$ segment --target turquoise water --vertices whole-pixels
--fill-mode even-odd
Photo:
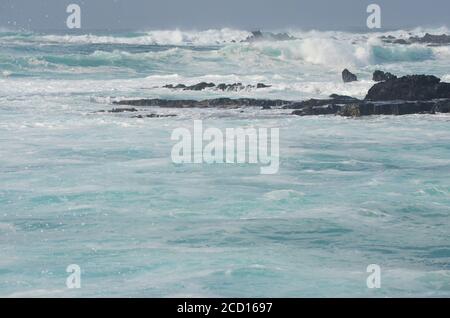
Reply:
[[[200,98],[222,96],[268,97],[294,99],[326,96],[341,90],[360,98],[371,85],[370,72],[379,67],[401,74],[423,72],[446,78],[450,72],[446,47],[388,47],[365,40],[363,35],[337,33],[338,40],[328,42],[342,54],[336,60],[352,64],[363,81],[347,85],[340,84],[339,65],[318,48],[315,41],[323,42],[331,35],[303,33],[303,39],[292,42],[232,43],[214,43],[209,39],[218,37],[225,41],[247,36],[244,31],[220,30],[219,34],[185,33],[164,35],[156,33],[83,37],[13,33],[3,33],[0,40],[0,194],[0,296],[69,297],[139,296],[144,297],[193,296],[343,297],[450,296],[450,119],[448,115],[375,116],[355,120],[332,116],[290,117],[288,111],[251,108],[240,110],[154,109],[150,112],[179,115],[172,118],[135,119],[128,114],[93,113],[98,110],[112,108],[110,101],[124,97]],[[171,132],[178,127],[192,128],[194,119],[203,119],[205,127],[280,127],[280,167],[278,175],[261,175],[256,165],[177,165],[171,162]],[[274,86],[260,91],[227,92],[173,92],[159,87],[169,83],[194,83],[206,79],[216,82],[268,83]],[[78,264],[82,269],[80,289],[66,289],[67,265]],[[378,264],[381,268],[381,289],[367,289],[367,265]],[[379,61],[380,52],[389,52]]]

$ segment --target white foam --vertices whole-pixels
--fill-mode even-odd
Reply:
[[[194,31],[168,30],[159,30],[144,32],[136,36],[127,37],[115,36],[103,36],[90,34],[84,35],[44,35],[37,38],[46,42],[61,43],[103,44],[129,44],[152,45],[215,45],[225,43],[239,42],[247,38],[251,34],[245,31],[224,28],[222,29],[213,29],[202,31]]]
[[[302,192],[290,189],[286,189],[284,190],[275,190],[264,194],[264,199],[271,201],[277,201],[301,197],[305,196],[306,195]]]

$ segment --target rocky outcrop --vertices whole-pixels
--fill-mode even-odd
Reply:
[[[369,89],[368,93],[365,99],[372,101],[384,101],[401,100],[416,101],[437,99],[444,98],[450,98],[450,83],[442,83],[439,78],[434,76],[420,75],[413,75],[409,76],[405,76],[397,79],[393,79],[378,83]]]
[[[139,112],[139,110],[133,107],[131,108],[114,108],[110,110],[101,110],[94,113],[118,113]],[[177,115],[173,114],[161,114],[151,113],[149,114],[140,114],[132,116],[130,117],[133,118],[155,118],[170,117],[174,117]]]
[[[437,101],[407,102],[400,101],[398,102],[384,102],[378,103],[364,102],[353,104],[343,106],[337,114],[342,116],[355,117],[371,115],[396,115],[419,114],[434,114],[436,110]]]
[[[300,116],[321,115],[326,115],[335,114],[339,112],[341,108],[342,107],[334,104],[331,104],[327,105],[310,107],[306,107],[299,109],[293,111],[292,114]]]
[[[218,98],[202,100],[182,100],[148,99],[126,100],[112,102],[116,105],[125,105],[134,107],[114,108],[108,112],[133,112],[138,111],[135,107],[199,108],[227,108],[260,107],[264,109],[269,109],[274,107],[293,110],[292,114],[301,116],[316,115],[326,115],[333,114],[343,116],[355,117],[371,115],[394,115],[446,113],[450,113],[450,83],[445,83],[435,76],[419,75],[414,75],[397,78],[388,73],[383,73],[385,81],[374,84],[363,101],[349,96],[333,94],[328,99],[311,99],[303,101],[296,101],[261,99],[243,98],[236,99],[224,98]],[[151,114],[147,115],[139,114],[135,118],[160,117],[167,115]]]
[[[443,45],[450,44],[450,35],[443,34],[441,35],[434,35],[427,33],[422,37],[412,37],[408,40],[412,43],[421,43],[432,44]]]
[[[348,69],[344,69],[342,73],[342,78],[345,83],[356,81],[357,81],[357,76],[349,71]]]
[[[187,86],[183,84],[179,84],[175,85],[171,84],[166,84],[168,85],[164,85],[163,88],[174,89],[185,89]]]
[[[285,108],[293,107],[297,109],[292,114],[303,116],[310,115],[333,114],[344,116],[355,117],[371,115],[396,115],[419,114],[450,113],[450,83],[442,83],[439,78],[434,76],[418,75],[412,75],[399,78],[389,78],[382,82],[375,84],[369,91],[365,99],[361,100],[354,99],[344,96],[334,95],[333,99],[316,100],[314,99],[296,103],[292,105],[285,106]]]
[[[113,109],[108,111],[108,112],[113,113],[131,112],[135,112],[139,111],[135,108],[113,108]]]
[[[283,107],[281,106],[292,104],[292,101],[278,100],[243,98],[238,99],[222,98],[214,98],[216,99],[199,100],[177,100],[155,99],[122,100],[122,101],[113,102],[113,104],[120,105],[127,105],[143,107],[152,107],[175,108],[229,108],[252,107],[261,107],[265,108],[270,107]]]
[[[176,115],[174,114],[158,114],[152,113],[150,114],[141,114],[134,116],[131,117],[134,118],[142,119],[146,118],[161,118],[172,117],[176,117]]]
[[[356,117],[374,115],[397,115],[420,114],[450,113],[450,99],[445,100],[419,101],[400,101],[376,102],[360,101],[356,103],[351,103],[344,105],[338,105],[332,104],[314,107],[307,107],[293,111],[292,114],[301,116],[334,114],[347,117]]]
[[[261,83],[257,83],[257,85],[244,85],[240,83],[227,84],[223,83],[217,85],[213,83],[202,82],[197,84],[189,86],[182,84],[175,85],[169,84],[162,87],[165,88],[179,90],[185,90],[200,91],[209,88],[222,91],[238,91],[246,89],[255,89],[268,88],[272,86]]]
[[[402,38],[398,39],[393,36],[381,36],[381,40],[387,43],[390,43],[407,45],[415,43],[426,44],[431,46],[442,45],[450,45],[450,35],[443,34],[439,35],[435,35],[427,33],[423,37],[413,36],[415,37],[410,37],[406,39]]]
[[[384,72],[379,70],[377,70],[373,73],[373,77],[372,80],[378,82],[390,80],[395,79],[398,77],[388,72]]]
[[[313,115],[317,115],[336,114],[340,110],[341,106],[361,101],[357,99],[347,96],[332,94],[329,99],[311,99],[299,102],[294,102],[290,104],[283,106],[284,109],[295,109],[293,114],[301,116]]]
[[[214,87],[215,85],[214,83],[210,83],[202,82],[194,85],[188,86],[187,86],[183,84],[173,85],[171,84],[163,86],[164,88],[175,89],[179,89],[196,91],[205,90],[203,89]]]
[[[280,41],[295,40],[296,38],[286,33],[280,33],[262,32],[258,30],[257,31],[253,31],[251,35],[247,37],[248,38],[242,41],[243,42],[249,42],[264,41],[262,40],[269,41]]]

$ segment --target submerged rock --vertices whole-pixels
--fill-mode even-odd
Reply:
[[[345,83],[350,82],[357,81],[357,76],[349,71],[348,69],[344,69],[342,73],[342,78]]]

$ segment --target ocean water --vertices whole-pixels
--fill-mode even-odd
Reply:
[[[241,43],[250,34],[245,31],[226,29],[202,31],[161,31],[85,34],[43,34],[5,30],[0,31],[0,297],[67,297],[171,297],[175,296],[360,297],[450,297],[450,115],[375,116],[353,119],[330,116],[297,117],[282,109],[148,109],[149,113],[174,114],[178,117],[137,119],[128,114],[95,113],[113,107],[110,102],[124,98],[175,98],[251,97],[299,100],[339,93],[362,98],[373,84],[371,74],[377,68],[397,74],[432,74],[450,82],[450,46],[403,45],[384,44],[377,33],[289,31],[298,40]],[[194,119],[202,119],[205,127],[278,127],[280,131],[280,173],[261,176],[258,165],[177,165],[171,161],[171,132],[178,127],[192,128]],[[270,88],[233,92],[203,91],[199,92],[173,91],[161,87],[166,84],[194,84],[204,80],[217,83],[270,84]],[[81,289],[66,288],[66,266],[77,263],[81,268]],[[366,284],[368,264],[378,264],[381,269],[381,289],[368,289]],[[384,33],[402,38],[414,35],[449,33],[446,28],[434,29],[419,28]],[[340,75],[343,68],[350,68],[361,80],[343,85]]]

